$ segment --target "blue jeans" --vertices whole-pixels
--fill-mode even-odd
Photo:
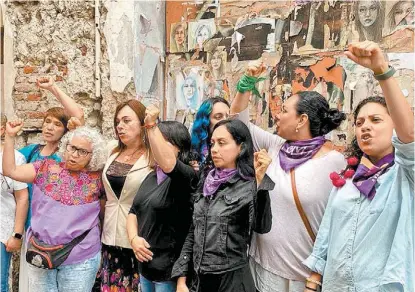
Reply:
[[[140,278],[141,292],[175,292],[176,290],[176,283],[172,281],[168,281],[160,282],[150,281],[141,275],[140,274]]]
[[[97,273],[100,265],[101,257],[101,252],[98,252],[95,256],[83,262],[75,264],[61,266],[55,269],[50,270],[38,268],[28,263],[29,287],[29,291],[34,292],[46,292],[44,291],[53,292],[90,292],[94,284]]]
[[[0,243],[0,262],[1,260],[0,268],[1,288],[1,292],[8,292],[9,290],[8,284],[9,278],[9,271],[11,259],[11,253],[7,252],[6,250],[6,246],[2,243]]]

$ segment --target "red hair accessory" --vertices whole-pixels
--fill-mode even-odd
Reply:
[[[347,158],[347,164],[346,169],[342,170],[340,173],[334,172],[330,173],[330,178],[332,182],[333,185],[338,188],[342,187],[346,183],[346,179],[350,179],[354,176],[355,172],[355,170],[350,167],[355,166],[359,163],[359,159],[358,158],[353,156],[354,157],[351,157]]]

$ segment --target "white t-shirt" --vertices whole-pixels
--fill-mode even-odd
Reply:
[[[1,183],[0,213],[0,242],[5,244],[10,237],[13,232],[14,227],[16,207],[16,203],[14,195],[14,191],[21,190],[27,188],[27,184],[13,180],[8,177],[3,176],[2,162],[3,156],[3,152],[0,152],[0,161]],[[21,165],[26,163],[25,157],[19,152],[15,149],[15,157],[16,165]]]
[[[285,140],[279,136],[269,133],[250,123],[248,109],[239,114],[239,119],[247,125],[251,133],[255,151],[266,149],[273,160],[265,173],[275,182],[275,187],[270,193],[272,216],[272,224],[271,231],[265,234],[254,234],[250,250],[250,255],[262,268],[271,273],[290,280],[302,281],[312,273],[302,262],[312,253],[313,243],[300,216],[294,200],[291,183],[290,173],[285,171],[280,167],[279,152]],[[322,156],[309,160],[295,169],[296,186],[300,202],[309,221],[314,234],[317,234],[333,184],[328,176],[334,171],[338,172],[347,165],[343,155],[336,151],[330,151]]]

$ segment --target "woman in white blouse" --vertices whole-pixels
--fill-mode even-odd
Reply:
[[[3,176],[2,164],[3,154],[3,138],[5,131],[5,126],[7,122],[7,117],[2,114],[1,117],[1,135],[2,139],[0,157],[1,187],[1,193],[0,206],[1,210],[0,229],[0,256],[1,264],[0,268],[1,292],[8,292],[9,270],[11,258],[11,253],[17,251],[21,248],[24,229],[24,225],[26,220],[28,209],[28,193],[27,184],[13,180],[7,177]],[[26,163],[24,156],[15,150],[16,165],[21,165]]]

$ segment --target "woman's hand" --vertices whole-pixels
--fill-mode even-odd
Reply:
[[[265,173],[268,167],[272,161],[271,157],[270,157],[265,149],[261,149],[259,152],[255,152],[254,155],[254,163],[255,173],[258,187],[260,185],[265,175]]]
[[[21,239],[18,239],[12,236],[7,240],[6,247],[6,251],[9,252],[14,252],[19,251],[21,247],[22,241]]]
[[[144,121],[145,125],[152,125],[156,123],[159,116],[160,112],[159,108],[156,105],[152,104],[146,108],[145,114],[145,118]]]
[[[36,83],[39,88],[44,89],[50,91],[53,89],[55,82],[54,84],[54,79],[51,77],[42,77],[37,79]]]
[[[15,137],[20,130],[21,130],[23,126],[23,122],[21,119],[17,119],[19,120],[11,121],[7,122],[6,127],[6,134],[11,137]]]
[[[179,277],[177,281],[177,285],[176,292],[189,292],[189,290],[186,284],[186,277]]]
[[[370,41],[365,41],[363,42],[353,43],[349,45],[348,50],[344,53],[347,57],[356,63],[362,66],[370,69],[377,75],[384,73],[388,70],[388,63],[384,56],[384,55],[377,43]]]
[[[264,72],[265,72],[267,68],[266,67],[262,61],[263,60],[255,60],[257,61],[252,61],[248,63],[248,65],[247,69],[245,73],[247,76],[258,77]]]
[[[67,125],[68,130],[70,131],[74,130],[79,127],[82,126],[83,126],[83,124],[79,119],[75,117],[71,117],[68,122]]]
[[[147,262],[152,260],[153,253],[149,250],[150,246],[147,241],[144,238],[137,236],[132,240],[131,244],[135,255],[138,261],[143,262]]]

